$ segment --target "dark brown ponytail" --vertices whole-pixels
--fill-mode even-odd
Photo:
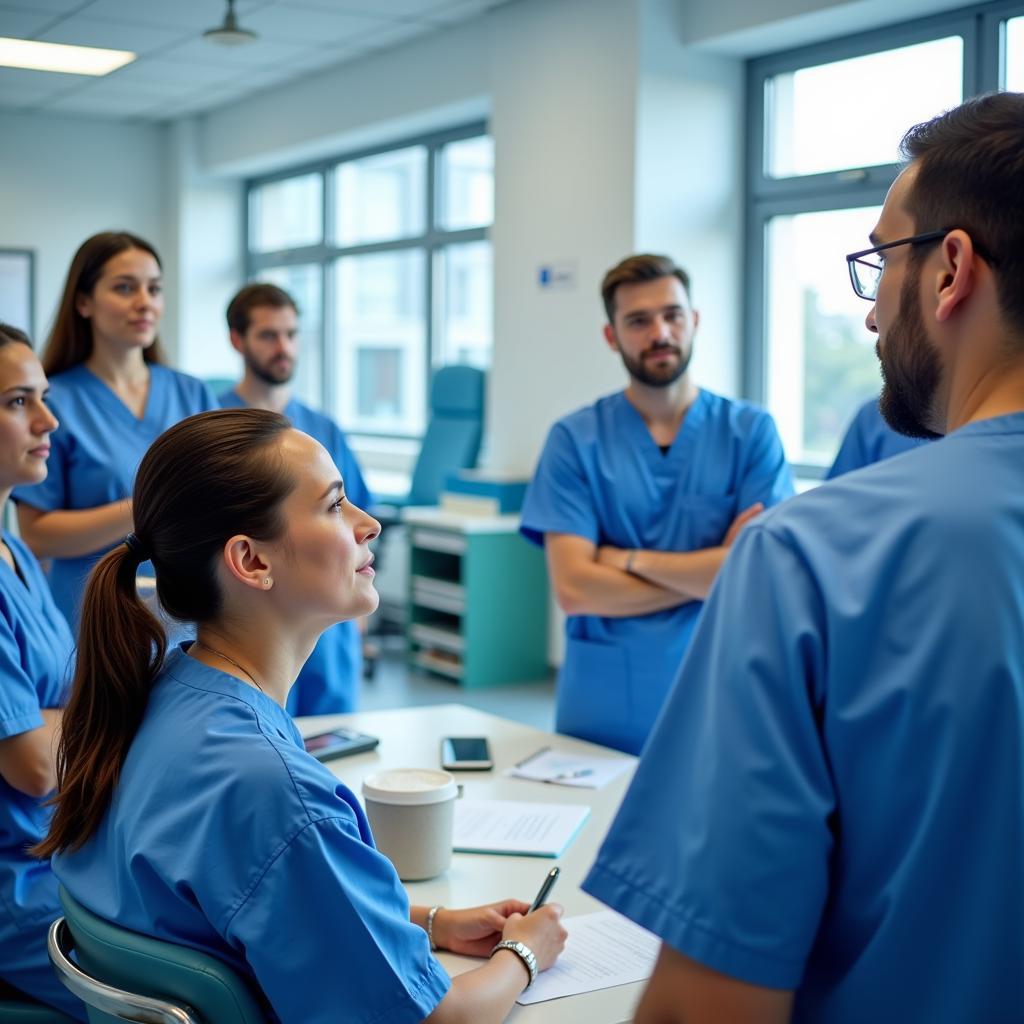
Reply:
[[[176,619],[198,623],[212,622],[222,606],[216,566],[226,541],[236,533],[272,541],[286,528],[280,505],[296,485],[277,452],[276,443],[290,426],[284,416],[257,409],[228,409],[191,416],[160,436],[140,463],[133,494],[134,535],[99,561],[89,578],[82,608],[77,663],[69,703],[64,713],[57,759],[58,788],[49,835],[31,851],[40,857],[80,847],[96,830],[111,801],[126,755],[142,720],[153,684],[162,667],[167,643],[162,625],[136,594],[137,566],[149,556],[156,571],[157,595],[163,608]]]

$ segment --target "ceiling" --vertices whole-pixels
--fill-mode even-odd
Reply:
[[[138,60],[102,78],[0,67],[0,109],[156,121],[195,114],[413,38],[473,17],[507,0],[236,0],[238,24],[259,34],[257,42],[229,49],[202,39],[202,32],[223,22],[226,0],[0,0],[0,36],[136,51]]]

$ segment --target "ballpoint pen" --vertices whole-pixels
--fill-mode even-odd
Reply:
[[[547,781],[558,782],[556,781],[568,780],[590,776],[594,773],[593,769],[581,769],[559,774],[552,777]]]
[[[545,878],[534,900],[529,909],[528,913],[532,913],[544,905],[551,890],[560,873],[560,868],[557,866],[552,868]]]

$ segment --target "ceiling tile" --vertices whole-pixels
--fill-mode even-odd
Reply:
[[[51,18],[71,11],[82,6],[83,0],[4,0],[3,7],[7,8],[28,10],[34,13],[45,13]]]
[[[236,74],[239,69],[269,65],[299,58],[306,48],[302,44],[279,42],[262,38],[250,44],[236,47],[223,47],[202,38],[198,38],[166,50],[160,56],[167,60],[232,68]]]
[[[430,18],[435,11],[445,6],[451,0],[372,0],[372,2],[360,2],[360,0],[289,0],[293,5],[298,6],[357,14],[370,14],[381,17],[403,19]]]
[[[316,8],[304,7],[290,3],[273,3],[255,12],[246,18],[246,27],[258,32],[262,39],[269,41],[296,42],[305,44],[322,46],[347,39],[386,24],[382,19]]]
[[[41,95],[49,95],[75,89],[83,84],[95,81],[91,76],[57,73],[0,67],[0,96],[10,89],[25,92],[34,92]]]
[[[84,13],[90,17],[139,24],[185,29],[198,33],[220,24],[223,20],[226,9],[225,0],[164,0],[141,3],[137,0],[94,0]],[[246,12],[257,9],[265,4],[268,0],[236,0],[236,14],[240,23],[244,24]]]
[[[66,19],[39,37],[44,41],[127,50],[142,54],[179,43],[190,37],[187,30],[100,20],[83,16],[75,16]]]
[[[52,99],[41,104],[41,109],[50,112],[83,113],[106,118],[120,118],[139,114],[152,107],[152,99],[147,97],[130,97],[108,98],[99,103],[84,91],[79,94],[75,94],[57,99]]]
[[[352,40],[352,45],[364,52],[390,46],[396,46],[413,38],[435,30],[436,25],[419,21],[398,23],[375,30]]]
[[[469,20],[478,16],[496,5],[492,0],[456,0],[456,3],[449,3],[432,14],[430,19],[438,24],[448,25]]]
[[[28,39],[54,22],[54,15],[44,12],[29,9],[0,6],[0,36],[21,39]]]
[[[145,58],[130,67],[135,68],[140,78],[181,83],[183,93],[203,85],[224,82],[239,75],[239,67],[222,63],[201,64],[161,58]]]

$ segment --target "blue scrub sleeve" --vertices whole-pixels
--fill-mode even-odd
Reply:
[[[768,414],[762,413],[751,432],[749,446],[747,450],[743,475],[740,483],[737,509],[741,512],[759,501],[769,508],[793,496],[795,492],[791,473],[774,420]]]
[[[550,432],[533,478],[527,490],[521,518],[521,531],[525,538],[542,547],[545,533],[551,532],[578,535],[597,545],[600,538],[600,524],[590,484],[586,477],[574,439],[564,423],[556,423]]]
[[[432,1012],[450,988],[450,979],[430,952],[425,932],[410,922],[408,901],[390,862],[360,838],[354,819],[336,818],[316,820],[302,828],[277,856],[247,899],[228,922],[226,937],[244,955],[282,1024],[335,1024],[343,1019],[381,1024],[418,1024]]]
[[[24,733],[43,725],[37,688],[35,682],[27,676],[23,668],[18,643],[7,622],[0,618],[0,740]]]
[[[740,536],[708,601],[689,654],[642,757],[636,776],[583,888],[654,933],[678,951],[713,969],[754,984],[790,990],[799,983],[826,902],[835,797],[818,724],[822,695],[814,690],[822,676],[825,642],[820,596],[801,559],[763,525],[753,524]]]

